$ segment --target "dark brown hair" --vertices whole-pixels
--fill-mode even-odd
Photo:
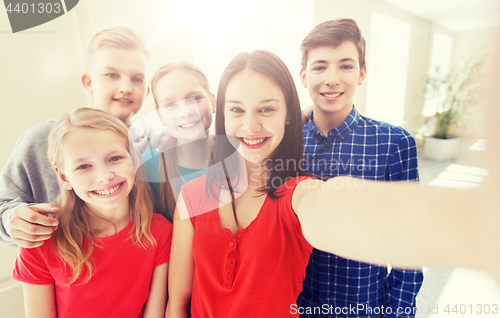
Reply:
[[[331,46],[336,47],[346,41],[352,42],[357,48],[359,56],[359,64],[361,69],[365,64],[365,57],[366,43],[356,22],[351,19],[338,19],[324,22],[316,26],[303,40],[300,47],[302,54],[302,66],[305,70],[307,66],[308,53],[313,49],[324,46]]]

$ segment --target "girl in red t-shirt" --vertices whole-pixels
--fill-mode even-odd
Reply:
[[[242,53],[233,59],[222,74],[218,91],[216,113],[216,134],[219,139],[213,145],[215,163],[204,176],[190,182],[182,187],[174,219],[171,271],[169,277],[169,301],[167,308],[167,317],[187,317],[190,303],[192,317],[287,317],[292,315],[296,299],[302,288],[305,270],[312,247],[303,236],[297,207],[300,200],[307,192],[307,187],[322,181],[309,178],[301,166],[302,144],[302,129],[299,102],[293,79],[284,63],[274,54],[264,51],[256,51],[251,53]]]
[[[49,136],[49,159],[59,178],[61,186],[59,201],[61,209],[59,227],[55,234],[40,247],[29,249],[21,248],[16,262],[13,277],[23,282],[26,312],[27,317],[162,317],[165,313],[167,276],[172,226],[162,215],[153,215],[147,185],[137,178],[132,161],[133,152],[129,145],[127,127],[118,119],[100,110],[83,108],[61,117],[54,126]]]

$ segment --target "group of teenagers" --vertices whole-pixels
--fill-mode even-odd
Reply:
[[[223,71],[216,96],[211,92],[204,72],[188,62],[166,64],[153,75],[150,84],[157,114],[165,128],[147,127],[142,132],[129,121],[139,110],[149,92],[147,81],[147,53],[142,39],[127,27],[114,27],[95,34],[88,47],[88,73],[82,76],[83,87],[93,95],[94,108],[82,108],[26,130],[19,139],[0,177],[2,243],[20,246],[12,278],[23,282],[26,317],[311,317],[414,317],[415,298],[424,278],[411,249],[405,252],[404,245],[412,246],[417,238],[390,236],[391,229],[405,227],[404,213],[401,221],[371,213],[371,203],[362,196],[369,191],[388,203],[387,210],[405,210],[410,203],[401,201],[396,188],[375,181],[418,181],[416,145],[411,135],[402,128],[361,116],[353,105],[353,94],[366,77],[365,42],[355,20],[339,19],[319,24],[303,39],[301,80],[313,100],[313,107],[302,112],[293,78],[286,66],[275,54],[262,50],[238,54]],[[215,115],[215,136],[208,135]],[[411,182],[401,187],[415,187]]]

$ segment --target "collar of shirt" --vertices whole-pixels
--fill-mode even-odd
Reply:
[[[328,137],[323,135],[316,127],[313,122],[313,113],[312,111],[309,117],[309,121],[305,124],[308,131],[313,134],[317,136],[321,137],[325,139],[330,139],[332,136],[339,141],[346,139],[356,128],[359,122],[360,116],[354,105],[353,109],[344,122],[339,125],[338,127],[330,129],[328,133]]]

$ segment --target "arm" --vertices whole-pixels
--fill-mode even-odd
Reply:
[[[304,124],[308,122],[309,118],[310,115],[313,110],[313,106],[312,105],[306,108],[301,110],[302,112],[303,117],[302,118],[302,124]]]
[[[168,262],[155,267],[153,271],[151,285],[148,299],[145,305],[144,314],[144,318],[164,317],[165,313],[165,309],[167,298],[167,282],[168,266]]]
[[[172,242],[170,266],[168,286],[169,296],[169,300],[167,306],[166,317],[188,317],[189,307],[191,297],[194,273],[194,261],[192,248],[192,244],[194,233],[194,227],[189,218],[182,220],[179,215],[188,215],[187,208],[181,193],[177,202],[177,206],[174,215],[174,225]]]
[[[416,144],[414,139],[410,134],[403,130],[402,135],[393,145],[390,150],[390,155],[388,161],[388,171],[389,169],[388,181],[418,181],[419,179],[418,171],[417,150]]]
[[[392,308],[392,314],[387,314],[383,317],[413,317],[416,315],[397,314],[399,308],[404,308],[408,312],[412,312],[416,302],[416,297],[421,287],[423,280],[423,274],[421,270],[405,270],[393,268],[386,278],[388,287],[385,296],[386,305]],[[392,149],[391,155],[389,159],[389,181],[418,181],[418,173],[417,148],[413,137],[404,130],[403,135],[399,138]]]
[[[37,247],[42,245],[44,241],[50,238],[53,232],[57,229],[58,221],[56,218],[46,216],[46,214],[52,214],[57,213],[61,210],[53,204],[39,204],[35,205],[20,205],[13,209],[10,219],[7,222],[9,230],[9,234],[12,240],[12,242],[22,247],[31,248]]]
[[[47,158],[47,140],[49,132],[53,124],[48,122],[31,128],[24,132],[18,140],[14,149],[11,154],[7,163],[2,170],[0,176],[0,210],[2,227],[0,225],[0,244],[7,245],[17,244],[24,247],[33,247],[41,245],[42,241],[46,240],[55,229],[58,222],[56,219],[43,216],[39,213],[55,213],[59,210],[47,205],[28,208],[27,203],[42,203],[54,201],[59,193],[59,187],[57,177]]]
[[[292,199],[292,204],[301,224],[305,238],[316,248],[345,257],[384,266],[389,262],[395,267],[415,269],[427,265],[450,267],[460,266],[486,269],[498,274],[498,269],[494,266],[500,257],[477,249],[481,245],[491,246],[500,240],[500,234],[492,224],[499,224],[500,216],[491,212],[487,221],[478,216],[477,202],[484,202],[490,193],[484,189],[477,189],[464,191],[431,187],[424,187],[417,184],[377,182],[346,177],[337,177],[324,182],[310,179],[302,181],[295,190]],[[487,224],[487,229],[481,228]]]
[[[37,318],[57,318],[57,314],[55,301],[54,284],[44,285],[36,285],[25,283],[23,283],[23,289],[25,306],[26,318],[36,317]]]

